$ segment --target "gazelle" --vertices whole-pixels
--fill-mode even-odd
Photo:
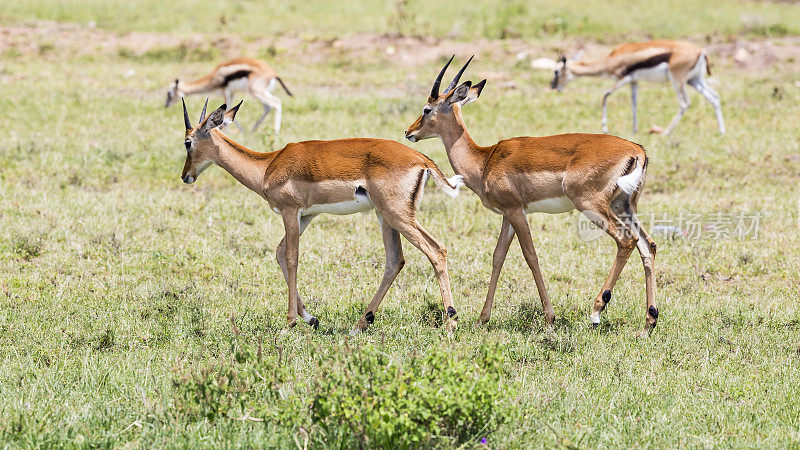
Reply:
[[[242,91],[246,91],[264,105],[264,112],[252,128],[254,132],[270,111],[274,109],[274,132],[279,133],[281,124],[282,104],[280,99],[271,93],[278,82],[288,95],[293,96],[282,80],[272,68],[265,62],[250,58],[237,58],[219,64],[208,74],[193,81],[183,81],[176,78],[166,94],[165,107],[168,107],[179,98],[190,95],[214,93],[223,96],[227,104],[231,104],[235,93]],[[237,126],[244,131],[237,122]]]
[[[679,109],[664,132],[668,134],[674,129],[690,105],[691,101],[686,89],[687,84],[695,88],[714,107],[718,124],[719,133],[724,134],[725,128],[719,96],[704,79],[706,74],[711,74],[708,64],[708,56],[704,49],[688,42],[664,40],[656,40],[647,42],[623,44],[615,48],[605,57],[590,61],[575,61],[562,57],[556,66],[555,74],[550,87],[560,92],[567,83],[577,76],[608,76],[616,79],[614,85],[604,93],[602,107],[602,132],[608,133],[606,100],[614,91],[630,83],[632,98],[633,132],[638,132],[637,112],[638,82],[642,80],[657,82],[670,82],[676,91],[679,103]]]
[[[439,86],[450,61],[443,68],[436,79],[421,116],[408,128],[405,135],[412,142],[438,136],[444,145],[449,160],[456,174],[462,175],[466,186],[477,194],[485,207],[503,216],[501,231],[493,256],[493,267],[485,303],[478,322],[484,323],[489,320],[499,275],[514,235],[518,235],[524,257],[533,274],[547,323],[552,324],[555,316],[539,266],[526,216],[530,212],[562,213],[577,209],[610,235],[617,243],[617,255],[610,273],[595,300],[591,320],[596,326],[600,321],[601,313],[611,299],[611,292],[621,271],[634,248],[638,248],[644,267],[646,282],[646,323],[644,333],[655,328],[659,313],[654,303],[656,289],[654,267],[656,245],[643,228],[636,215],[638,198],[642,190],[647,166],[647,158],[641,146],[618,137],[601,134],[569,134],[541,137],[519,137],[507,139],[487,147],[477,146],[467,130],[462,117],[462,107],[478,98],[485,85],[486,79],[473,86],[469,80],[458,86],[458,81],[469,63],[469,60],[440,95]]]
[[[400,238],[401,234],[425,254],[433,266],[447,316],[447,328],[453,328],[457,319],[451,296],[445,248],[418,223],[416,215],[426,181],[430,176],[446,194],[455,197],[463,183],[458,175],[447,179],[432,161],[417,151],[394,141],[377,139],[349,139],[292,143],[280,150],[268,153],[258,153],[238,144],[219,131],[233,121],[241,103],[230,109],[223,105],[206,117],[205,105],[197,126],[192,127],[184,102],[185,144],[187,155],[181,178],[187,185],[195,182],[200,173],[212,164],[218,164],[242,184],[264,198],[273,210],[282,216],[285,234],[276,250],[276,258],[288,286],[288,324],[293,327],[299,313],[305,322],[317,328],[319,321],[307,312],[297,288],[297,274],[299,238],[314,217],[322,213],[344,215],[376,209],[387,257],[383,278],[377,291],[354,331],[363,330],[374,321],[375,311],[404,264],[404,260]]]

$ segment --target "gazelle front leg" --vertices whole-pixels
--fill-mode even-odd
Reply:
[[[608,133],[607,120],[607,100],[610,95],[616,90],[632,81],[632,77],[629,75],[620,79],[608,90],[604,93],[602,105],[602,111],[601,128],[603,133]]]
[[[638,131],[637,109],[638,93],[638,82],[633,80],[630,84],[631,88],[632,113],[633,129],[632,127],[633,133],[637,133]]]
[[[524,210],[520,209],[514,209],[504,213],[519,238],[519,242],[524,256],[529,267],[533,274],[541,301],[546,322],[551,328],[554,321],[555,314],[549,299],[544,281],[539,265],[526,216]]]
[[[299,221],[299,210],[292,208],[284,208],[281,212],[284,224],[286,234],[284,239],[286,244],[285,247],[285,258],[287,270],[287,282],[289,294],[287,321],[289,327],[293,327],[296,323],[298,312],[297,271],[298,265],[299,243],[300,230]]]
[[[665,135],[670,134],[677,125],[691,104],[690,98],[686,90],[686,83],[681,81],[679,85],[670,74],[670,78],[673,82],[679,102],[679,109],[664,132]]]
[[[403,267],[405,263],[402,250],[402,245],[399,232],[387,224],[380,215],[376,213],[379,219],[386,256],[385,269],[382,280],[373,298],[364,314],[359,321],[353,331],[354,333],[365,330],[375,319],[375,313],[390,287]]]
[[[493,261],[492,272],[486,299],[478,320],[478,324],[484,324],[488,322],[491,316],[491,312],[496,289],[500,273],[515,234],[514,230],[507,217],[503,216],[503,219],[500,234],[493,255]]]
[[[289,280],[286,259],[286,237],[284,237],[279,244],[276,250],[276,259],[285,279],[288,286]],[[298,312],[305,322],[317,329],[319,328],[319,320],[308,312],[298,291],[297,293],[298,305]],[[315,216],[313,214],[308,216],[303,216],[300,218],[299,229],[299,233],[301,236],[309,224]]]

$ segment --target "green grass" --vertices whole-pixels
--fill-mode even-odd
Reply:
[[[285,34],[325,38],[362,32],[377,33],[397,33],[455,37],[460,39],[518,37],[522,38],[580,36],[614,39],[621,37],[664,37],[703,36],[713,32],[720,35],[744,33],[759,35],[787,35],[800,33],[800,10],[791,2],[736,0],[674,0],[659,2],[607,0],[600,3],[589,0],[562,2],[514,0],[500,3],[483,0],[470,1],[458,5],[442,0],[400,0],[332,2],[301,2],[238,0],[215,2],[192,0],[167,3],[155,0],[132,2],[121,0],[32,0],[21,2],[4,2],[0,7],[0,17],[9,22],[34,18],[81,23],[92,23],[101,28],[120,31],[145,31],[189,33],[230,32],[253,37],[261,37]]]
[[[468,191],[454,201],[429,187],[419,215],[424,226],[447,246],[454,299],[460,315],[459,330],[451,336],[435,327],[438,288],[430,266],[421,253],[405,242],[406,264],[367,334],[346,338],[379,283],[384,256],[374,215],[318,218],[301,238],[300,292],[322,325],[316,333],[303,325],[283,334],[287,291],[272,252],[282,236],[281,222],[265,203],[218,168],[211,168],[191,187],[179,181],[184,158],[181,110],[161,108],[164,90],[172,77],[205,72],[216,54],[132,53],[114,50],[93,54],[46,50],[59,38],[31,37],[45,52],[9,51],[0,60],[0,108],[4,133],[0,149],[0,441],[13,447],[86,446],[302,446],[307,432],[311,445],[325,446],[323,434],[309,419],[310,387],[330,361],[347,360],[351,348],[371,344],[400,362],[437,351],[467,359],[481,348],[492,346],[506,369],[504,399],[513,411],[487,438],[492,447],[780,447],[800,445],[800,309],[798,305],[800,144],[796,130],[800,99],[794,63],[749,73],[720,58],[713,65],[729,132],[718,137],[711,107],[692,91],[693,105],[671,138],[630,133],[629,96],[620,91],[609,104],[611,131],[643,144],[651,158],[647,186],[639,206],[644,218],[696,213],[761,213],[757,239],[657,240],[659,328],[647,341],[632,338],[644,322],[644,278],[638,257],[631,257],[598,330],[588,326],[591,303],[611,265],[615,249],[609,237],[585,243],[575,235],[576,214],[529,216],[535,243],[557,317],[556,335],[545,333],[534,282],[515,243],[501,275],[492,322],[484,328],[474,324],[483,303],[499,221]],[[284,129],[272,146],[305,139],[365,136],[401,140],[404,129],[417,117],[441,60],[409,67],[382,56],[383,49],[357,56],[331,47],[314,56],[302,47],[280,48],[272,59],[297,96],[284,100]],[[475,80],[483,72],[500,72],[517,86],[513,90],[491,79],[479,100],[464,109],[467,124],[478,143],[488,144],[505,137],[599,130],[600,97],[609,80],[577,80],[559,95],[548,90],[549,73],[530,72],[509,52],[479,55],[466,77]],[[261,335],[269,350],[281,346],[291,379],[282,392],[298,404],[295,421],[261,423],[228,419],[196,420],[177,404],[174,380],[196,368],[217,364],[230,357],[231,314],[248,342]],[[570,24],[565,33],[604,37],[658,30],[660,35],[698,35],[713,17],[716,32],[745,32],[741,18],[753,11],[795,33],[797,8],[785,3],[745,3],[707,8],[704,20],[686,12],[718,2],[672,2],[629,6],[630,15],[611,21],[613,9],[570,8],[567,23],[589,16],[581,30]],[[222,9],[203,14],[198,2],[155,15],[166,3],[76,2],[4,2],[0,9],[6,25],[22,17],[89,22],[108,29],[188,32],[212,31]],[[228,18],[246,37],[259,35],[258,24],[268,23],[275,31],[325,37],[341,33],[382,31],[395,5],[350,2],[333,12],[334,4],[284,6],[237,1]],[[458,38],[497,37],[503,19],[524,36],[542,37],[539,30],[521,27],[524,17],[539,22],[568,8],[530,4],[496,9],[481,3],[468,3],[462,15],[450,14],[436,1],[418,14],[411,31],[445,36],[460,22]],[[665,125],[678,106],[668,87],[645,84],[640,91],[640,126]],[[412,144],[452,174],[439,141]],[[264,133],[241,136],[233,129],[230,136],[254,149],[267,150],[271,137]],[[245,100],[240,119],[250,125],[260,113],[253,101]],[[194,120],[203,100],[188,100]],[[646,9],[653,13],[638,21],[635,11]],[[191,17],[212,28],[194,27]]]

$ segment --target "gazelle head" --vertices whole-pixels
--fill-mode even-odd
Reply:
[[[554,72],[554,77],[550,84],[551,89],[557,90],[560,93],[566,84],[574,78],[574,75],[567,65],[567,59],[565,56],[561,56],[561,57],[556,64]]]
[[[185,132],[184,146],[187,154],[181,178],[185,184],[191,184],[196,180],[200,173],[214,162],[214,157],[218,152],[216,145],[211,138],[211,131],[216,128],[221,129],[233,122],[242,101],[234,107],[228,110],[225,103],[206,117],[207,98],[197,126],[192,128],[184,100],[182,98]]]
[[[405,137],[413,142],[441,135],[442,127],[449,122],[448,119],[454,119],[455,115],[454,109],[456,105],[461,107],[477,99],[486,83],[485,79],[473,86],[471,81],[467,81],[458,86],[459,79],[474,56],[473,55],[461,69],[453,80],[441,94],[439,90],[441,81],[453,57],[447,62],[438,75],[434,83],[428,100],[423,108],[422,115],[406,130]]]
[[[172,103],[177,101],[177,99],[183,97],[178,89],[179,79],[175,79],[171,85],[167,92],[165,101],[164,106],[165,108],[169,107]]]

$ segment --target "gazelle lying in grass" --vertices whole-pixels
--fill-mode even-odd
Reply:
[[[280,99],[271,93],[278,82],[288,95],[293,96],[282,80],[272,68],[265,62],[250,58],[237,58],[219,64],[208,74],[193,81],[188,82],[176,79],[168,90],[164,107],[168,107],[179,98],[189,95],[206,94],[213,93],[223,96],[227,104],[231,104],[235,93],[242,91],[246,91],[264,105],[264,112],[252,128],[254,132],[270,111],[274,109],[274,132],[279,133],[281,124],[282,104]],[[237,122],[235,123],[244,131]]]
[[[503,216],[502,226],[493,257],[493,268],[486,299],[479,321],[485,323],[490,319],[492,304],[500,272],[514,235],[518,235],[522,251],[534,277],[547,323],[552,325],[555,315],[549,299],[532,240],[526,214],[533,212],[562,213],[577,209],[612,237],[617,245],[617,255],[610,273],[595,300],[591,320],[594,325],[600,323],[600,315],[610,300],[612,290],[633,249],[638,248],[644,267],[646,282],[646,333],[656,326],[659,312],[654,303],[656,285],[654,270],[656,244],[648,235],[637,218],[637,201],[643,187],[648,158],[641,146],[617,137],[600,134],[569,134],[541,137],[519,137],[507,139],[487,147],[477,146],[467,130],[462,117],[462,107],[478,98],[487,80],[473,86],[469,80],[458,86],[458,82],[469,61],[440,95],[441,80],[450,62],[445,65],[436,79],[421,116],[408,128],[405,135],[412,142],[437,136],[442,140],[451,164],[456,173],[463,176],[465,184],[478,195],[486,208]]]
[[[686,87],[687,84],[695,88],[714,107],[718,124],[719,133],[725,134],[725,127],[721,107],[720,97],[705,80],[705,75],[710,73],[707,54],[705,50],[693,44],[681,41],[657,40],[641,43],[626,43],[615,48],[605,57],[590,61],[581,61],[569,60],[564,57],[557,63],[551,88],[561,91],[566,84],[574,78],[580,76],[608,76],[616,79],[615,84],[603,94],[601,130],[608,133],[606,104],[610,94],[626,84],[630,84],[632,96],[633,131],[638,132],[637,113],[638,81],[670,82],[675,89],[679,102],[679,110],[663,133],[668,134],[674,129],[691,103]]]
[[[418,223],[416,215],[426,181],[430,176],[447,195],[455,197],[463,183],[458,175],[448,180],[433,162],[419,152],[394,141],[377,139],[349,139],[292,143],[280,150],[268,153],[258,153],[241,146],[219,131],[233,121],[241,103],[230,109],[223,105],[206,117],[205,105],[197,126],[192,127],[184,102],[185,144],[187,155],[181,179],[189,185],[211,164],[217,164],[244,185],[264,198],[273,210],[282,216],[286,235],[276,249],[276,257],[288,286],[288,324],[293,326],[299,313],[307,323],[317,328],[319,321],[307,311],[297,290],[297,275],[299,238],[314,217],[322,213],[345,215],[375,209],[382,232],[387,260],[382,281],[365,313],[356,326],[356,330],[363,330],[374,321],[375,311],[404,264],[400,235],[404,236],[427,256],[433,266],[447,315],[447,328],[455,327],[456,313],[452,303],[445,248]]]

